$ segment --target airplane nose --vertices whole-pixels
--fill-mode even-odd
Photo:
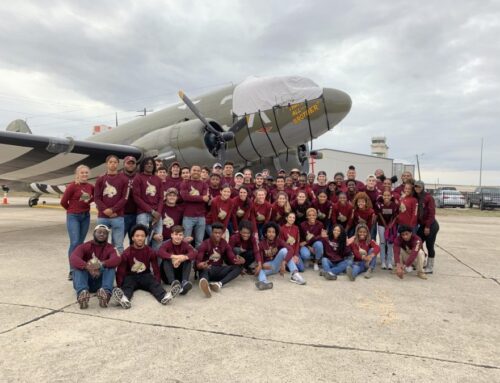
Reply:
[[[328,114],[329,122],[331,127],[337,124],[348,114],[351,109],[352,103],[351,97],[346,93],[342,91],[336,89],[330,88],[323,88],[323,94],[324,100]]]

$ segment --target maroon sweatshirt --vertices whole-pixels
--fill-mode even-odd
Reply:
[[[288,262],[293,256],[293,252],[292,247],[287,244],[286,242],[279,238],[277,238],[271,242],[264,238],[264,239],[260,241],[259,246],[260,251],[256,254],[256,261],[263,264],[272,261],[276,256],[279,251],[283,248],[287,248],[287,254],[284,261]]]
[[[276,188],[273,188],[268,194],[268,200],[272,203],[276,202],[277,199],[280,192],[283,192],[287,194],[289,202],[290,201],[292,200],[289,192],[285,189],[280,190]]]
[[[176,245],[170,240],[162,244],[158,251],[159,257],[163,259],[171,259],[172,255],[185,255],[189,257],[189,261],[193,261],[196,257],[196,252],[193,247],[183,240],[180,245]]]
[[[128,188],[127,195],[128,196],[127,201],[124,207],[124,213],[125,215],[132,214],[136,214],[137,212],[137,206],[133,196],[133,181],[135,177],[136,174],[130,175],[124,172],[122,172],[123,176],[127,179],[128,184]]]
[[[105,174],[97,178],[94,191],[95,197],[95,201],[98,211],[98,218],[110,218],[103,213],[103,211],[109,208],[120,217],[124,215],[124,208],[128,199],[128,179],[122,174],[120,173],[115,175]]]
[[[180,187],[180,194],[184,202],[185,208],[184,216],[189,217],[205,217],[205,203],[202,197],[208,194],[208,187],[206,183],[200,180],[189,180],[182,183]]]
[[[381,216],[384,218],[385,222],[386,226],[387,225],[397,217],[399,213],[399,204],[395,201],[390,201],[389,205],[386,206],[384,203],[379,201],[377,204],[378,218],[378,222],[380,225],[384,225],[384,223],[380,217]]]
[[[222,238],[218,244],[214,243],[211,238],[209,238],[203,241],[198,250],[196,261],[197,264],[203,262],[208,262],[209,266],[221,266],[225,263],[233,265],[236,261],[236,258],[231,248],[227,242]]]
[[[62,207],[66,210],[68,214],[74,214],[85,213],[90,211],[90,204],[94,199],[94,186],[89,183],[77,183],[73,182],[68,184],[62,197],[60,203]]]
[[[328,184],[326,183],[323,185],[318,184],[320,183],[314,183],[312,187],[312,191],[313,191],[316,197],[317,197],[320,192],[324,191],[326,192],[328,188]]]
[[[121,262],[118,267],[116,275],[116,282],[120,288],[126,275],[135,275],[149,273],[153,270],[153,274],[156,280],[160,283],[160,275],[157,252],[148,246],[139,249],[132,245],[126,249],[121,256]]]
[[[138,173],[135,177],[133,183],[133,193],[134,199],[137,205],[137,214],[144,213],[150,213],[153,209],[161,214],[163,202],[163,188],[161,179],[155,175],[148,175],[144,173]]]
[[[237,231],[239,226],[239,222],[242,220],[246,220],[252,222],[252,229],[254,233],[257,231],[256,221],[255,220],[255,216],[253,213],[253,203],[250,198],[250,196],[247,197],[247,201],[243,201],[238,197],[233,198],[232,202],[233,204],[232,216],[231,216],[233,227],[233,231]]]
[[[336,263],[342,261],[345,257],[349,255],[349,247],[346,245],[342,254],[339,251],[339,245],[338,241],[327,238],[322,237],[321,240],[323,244],[324,251],[323,255],[331,261],[331,262]]]
[[[115,247],[108,243],[107,242],[101,245],[96,243],[92,240],[77,246],[70,256],[70,263],[73,268],[82,270],[85,269],[87,262],[95,256],[106,268],[114,268],[118,266],[121,260],[120,256]]]
[[[397,223],[400,225],[405,225],[414,228],[417,224],[417,200],[413,197],[405,197],[400,200],[399,213],[397,219]]]
[[[285,224],[280,227],[280,233],[279,238],[286,242],[286,244],[290,246],[292,250],[292,256],[299,255],[300,241],[300,235],[298,226],[294,225],[289,226]]]
[[[339,201],[338,203],[334,204],[332,208],[332,214],[331,218],[333,225],[339,224],[346,228],[351,226],[352,218],[352,213],[353,207],[348,201],[345,205],[341,205]]]
[[[407,267],[411,266],[417,257],[418,253],[422,248],[422,240],[417,235],[412,233],[412,235],[409,241],[404,241],[399,234],[394,241],[394,247],[393,247],[395,263],[398,264],[400,263],[400,255],[401,249],[405,250],[406,252],[410,253],[410,257],[406,260],[405,266]]]
[[[365,188],[365,193],[367,194],[371,201],[373,206],[375,207],[376,205],[377,200],[380,195],[380,193],[379,191],[376,187],[372,190],[367,190],[369,189]]]
[[[286,212],[285,211],[285,206],[279,206],[276,201],[272,206],[270,220],[275,222],[279,225],[283,225],[286,221],[285,216]]]
[[[417,214],[418,223],[426,228],[430,228],[430,227],[435,220],[435,202],[433,197],[428,193],[424,191],[423,202],[423,212],[417,211]],[[418,211],[418,199],[417,201],[417,209]]]
[[[355,227],[361,223],[365,223],[368,227],[370,231],[373,225],[373,221],[375,216],[375,211],[371,208],[366,208],[362,210],[358,209],[353,209],[352,218],[352,226]]]
[[[306,213],[307,209],[311,207],[311,203],[307,200],[301,205],[298,204],[297,200],[293,200],[291,204],[292,211],[294,211],[296,215],[296,224],[299,225],[306,220]]]
[[[263,204],[259,204],[255,201],[253,207],[253,212],[255,219],[258,224],[262,224],[269,221],[270,219],[271,212],[272,206],[269,202],[265,201],[264,202]]]
[[[233,203],[231,199],[223,200],[220,195],[212,200],[210,212],[207,222],[207,224],[210,224],[218,222],[223,224],[226,230],[233,210]]]
[[[180,186],[182,182],[182,178],[180,177],[173,178],[169,176],[165,179],[164,186],[166,191],[169,188],[175,188],[179,193],[180,191]]]
[[[243,249],[243,251],[252,251],[254,255],[258,254],[258,245],[256,240],[254,236],[252,234],[248,240],[244,241],[241,237],[239,233],[235,233],[230,237],[229,242],[230,249],[239,248]]]
[[[354,257],[354,261],[358,262],[362,261],[362,256],[364,255],[368,255],[369,251],[373,249],[373,255],[376,256],[380,253],[380,248],[378,244],[373,240],[371,240],[368,244],[365,239],[365,241],[360,241],[359,243],[353,242],[349,246],[352,252]]]
[[[316,220],[315,224],[311,224],[307,221],[305,221],[300,224],[300,234],[301,242],[306,242],[306,246],[312,246],[313,243],[321,239],[321,232],[324,227],[320,221]]]
[[[164,239],[165,240],[169,239],[171,235],[171,228],[175,225],[182,225],[182,223],[184,212],[184,206],[182,205],[169,206],[165,204],[164,206],[163,204],[162,217],[163,230],[162,234]]]
[[[313,207],[317,210],[318,214],[318,220],[322,222],[324,226],[325,228],[327,224],[327,222],[331,220],[332,207],[332,203],[327,200],[324,204],[320,204],[318,199],[317,198],[314,202],[313,200],[312,207]]]

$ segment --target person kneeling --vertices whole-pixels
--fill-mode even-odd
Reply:
[[[415,234],[413,234],[412,228],[405,226],[400,226],[398,230],[399,234],[394,241],[394,257],[396,264],[396,273],[399,278],[403,279],[404,273],[413,271],[412,265],[415,264],[417,271],[417,276],[422,279],[426,280],[427,278],[424,269],[425,254],[422,248],[422,240]]]
[[[199,271],[200,278],[199,286],[207,298],[211,297],[211,291],[219,292],[222,287],[240,275],[241,271],[241,265],[246,261],[241,257],[237,258],[228,244],[222,237],[226,229],[221,223],[215,222],[212,226],[212,231],[210,237],[203,242],[199,248],[196,261],[196,266]],[[225,261],[228,265],[223,265]]]
[[[107,242],[110,230],[106,225],[100,224],[95,227],[92,240],[78,246],[72,253],[70,257],[70,263],[73,270],[73,284],[77,294],[77,298],[81,309],[87,309],[90,297],[90,292],[97,292],[100,307],[107,308],[111,294],[115,277],[115,268],[120,262],[120,257],[116,248]]]
[[[250,221],[245,220],[241,220],[238,228],[238,232],[232,235],[229,240],[229,244],[234,253],[236,257],[241,257],[245,260],[243,266],[247,273],[253,273],[252,265],[255,265],[255,256],[258,251],[258,245],[254,233],[252,233],[252,225]]]
[[[178,295],[181,289],[180,282],[173,283],[170,292],[167,293],[160,284],[160,276],[157,252],[150,247],[146,245],[147,229],[144,225],[138,224],[132,228],[131,232],[132,238],[132,245],[126,249],[122,255],[120,265],[118,266],[116,278],[118,287],[113,290],[113,296],[122,307],[127,309],[131,307],[130,301],[136,289],[148,291],[161,303],[165,305]],[[153,275],[151,272],[152,267]]]
[[[161,267],[163,274],[166,283],[172,286],[176,283],[181,283],[181,295],[187,294],[192,287],[192,285],[189,278],[192,266],[192,262],[196,257],[196,253],[193,247],[184,240],[184,228],[179,225],[171,227],[171,240],[164,242],[159,250],[159,255],[162,259]]]
[[[347,245],[346,233],[342,225],[336,224],[330,232],[323,230],[321,235],[321,239],[323,243],[324,251],[324,255],[322,259],[323,273],[324,278],[328,280],[336,280],[338,275],[346,271],[348,266],[352,266],[350,258],[350,251]]]
[[[291,247],[284,241],[278,238],[280,230],[278,225],[273,222],[268,222],[263,227],[263,239],[259,245],[260,251],[257,256],[257,260],[258,264],[254,274],[258,277],[258,281],[255,286],[260,290],[272,289],[273,284],[267,280],[267,276],[279,273],[284,277],[287,265],[291,275],[290,281],[302,285],[307,283],[299,272],[296,263],[292,260],[293,253]]]

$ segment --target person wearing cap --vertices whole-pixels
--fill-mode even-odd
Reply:
[[[284,169],[280,169],[278,172],[278,176],[286,177],[286,171]]]
[[[179,192],[181,181],[182,183],[182,179],[180,176],[180,166],[179,162],[176,161],[172,163],[169,166],[168,174],[164,184],[165,190],[170,188],[174,188]]]
[[[108,243],[108,237],[110,230],[106,225],[99,224],[94,228],[93,235],[93,239],[77,246],[71,254],[70,258],[70,262],[73,269],[73,286],[76,292],[78,302],[81,310],[88,307],[91,292],[96,292],[100,307],[107,307],[112,292],[115,275],[115,268],[119,265],[121,258],[115,247]]]
[[[206,203],[209,201],[210,197],[207,184],[200,179],[201,173],[201,167],[198,165],[193,165],[190,170],[190,180],[187,180],[182,183],[180,189],[180,194],[184,202],[185,209],[182,226],[184,227],[186,237],[194,237],[195,243],[195,248],[198,248],[202,243],[205,233],[206,220],[205,216],[206,212]]]
[[[79,165],[75,170],[75,177],[74,181],[68,184],[61,199],[60,204],[66,211],[66,224],[70,242],[68,252],[68,260],[75,248],[79,245],[83,243],[88,232],[90,221],[90,204],[94,199],[94,185],[88,182],[90,171],[89,167],[85,165]],[[70,263],[70,268],[68,276],[68,280],[72,280],[72,268]]]
[[[160,283],[161,280],[158,261],[158,252],[145,244],[148,233],[148,229],[145,225],[137,224],[132,230],[132,236],[133,244],[124,251],[117,269],[116,276],[117,287],[112,292],[113,297],[118,304],[127,309],[131,307],[131,300],[133,295],[136,290],[141,290],[150,292],[155,298],[159,302],[164,305],[170,303],[179,293],[181,289],[181,285],[178,281],[174,281],[169,292],[166,292]]]
[[[398,234],[394,242],[394,258],[396,265],[396,273],[399,278],[403,279],[404,273],[409,273],[413,271],[413,265],[416,265],[417,276],[422,279],[427,279],[424,269],[425,254],[422,248],[422,241],[419,236],[413,233],[413,228],[403,225],[398,228]]]
[[[122,174],[118,172],[119,158],[114,155],[109,155],[106,160],[106,166],[107,170],[105,174],[98,177],[95,184],[94,195],[94,199],[98,212],[97,224],[103,224],[111,229],[112,244],[116,247],[120,254],[124,251],[123,243],[124,239],[124,208],[127,202],[128,196],[128,179]]]
[[[318,172],[317,179],[317,183],[312,184],[312,191],[314,192],[315,196],[318,196],[319,192],[322,191],[326,191],[327,189],[327,176],[326,172],[322,170]]]
[[[290,171],[290,175],[292,179],[292,181],[294,186],[297,186],[299,181],[299,177],[301,173],[301,172],[298,168],[294,168]]]
[[[423,181],[416,181],[414,185],[415,197],[417,200],[417,219],[418,225],[417,234],[425,244],[427,249],[428,255],[427,264],[425,270],[426,273],[431,274],[433,273],[435,255],[435,251],[434,247],[438,231],[439,231],[439,224],[435,217],[435,203],[434,199],[429,193],[425,191],[425,185]]]
[[[137,224],[141,224],[147,227],[151,227],[151,231],[149,234],[152,239],[151,243],[147,243],[157,249],[163,240],[162,235],[162,225],[161,214],[163,207],[163,200],[164,196],[163,189],[163,184],[160,178],[155,175],[156,167],[153,157],[147,157],[141,162],[140,171],[136,176],[133,182],[133,191],[134,199],[137,205]]]
[[[234,166],[233,162],[227,160],[224,164],[223,173],[223,177],[222,184],[229,183],[232,187],[234,184],[234,178],[233,174],[234,170]]]
[[[265,184],[265,182],[264,175],[261,173],[257,173],[255,176],[255,182],[253,191],[250,193],[249,197],[253,199],[254,194],[255,190],[257,190],[261,188],[266,188],[266,189],[269,193],[269,190]]]
[[[217,174],[222,176],[222,169],[223,169],[221,164],[219,163],[215,163],[212,168],[212,174]]]
[[[131,244],[131,229],[136,223],[137,211],[137,207],[135,201],[133,197],[133,181],[137,172],[137,162],[134,156],[128,156],[124,158],[124,165],[122,173],[127,180],[128,184],[127,196],[127,201],[124,207],[124,237],[128,235]]]
[[[164,241],[165,241],[171,238],[171,231],[172,227],[183,224],[182,223],[184,212],[184,204],[177,204],[178,196],[178,192],[176,188],[170,187],[172,188],[167,189],[165,194],[166,196],[165,201],[162,212],[162,219],[163,229],[162,234]]]

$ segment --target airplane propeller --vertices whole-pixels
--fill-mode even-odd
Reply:
[[[233,140],[236,132],[243,127],[246,123],[246,118],[243,118],[235,122],[228,131],[220,131],[214,128],[206,119],[195,105],[181,89],[178,94],[181,99],[186,105],[193,113],[204,125],[207,132],[212,135],[214,144],[214,148],[210,151],[214,155],[218,155],[219,161],[224,162],[225,158],[226,143]]]

